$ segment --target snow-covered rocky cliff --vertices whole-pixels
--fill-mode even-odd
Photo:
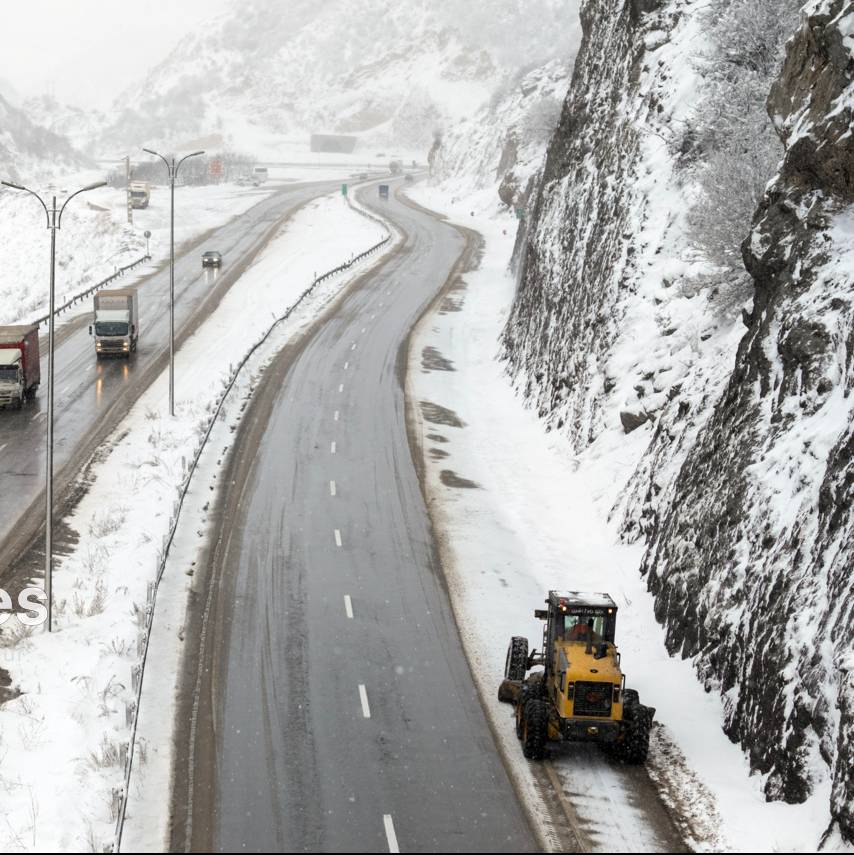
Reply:
[[[725,698],[725,731],[745,747],[769,797],[797,801],[834,787],[829,812],[852,837],[852,607],[852,351],[851,271],[852,263],[851,52],[851,0],[813,1],[788,50],[769,103],[773,124],[762,105],[783,58],[783,42],[797,28],[797,2],[777,0],[584,0],[581,7],[583,35],[571,85],[534,202],[517,295],[502,341],[509,370],[520,391],[552,429],[563,431],[588,462],[618,449],[625,482],[612,515],[624,538],[648,543],[644,565],[671,651],[695,658],[699,677]],[[750,233],[749,211],[760,208],[741,262],[738,243]],[[784,156],[781,172],[765,196],[762,190]]]
[[[806,17],[788,47],[785,64],[768,101],[769,111],[787,148],[783,163],[758,210],[753,230],[743,247],[745,263],[754,280],[754,303],[729,381],[676,480],[645,562],[659,617],[668,627],[668,647],[696,659],[701,676],[727,698],[725,730],[748,750],[754,767],[765,773],[767,796],[799,802],[828,780],[832,780],[831,813],[849,839],[854,837],[854,397],[854,141],[854,7],[846,0],[818,0],[807,5]]]

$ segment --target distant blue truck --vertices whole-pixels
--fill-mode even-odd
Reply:
[[[379,198],[388,200],[389,196],[389,184],[379,184]]]

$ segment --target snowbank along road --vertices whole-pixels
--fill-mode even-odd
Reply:
[[[409,329],[449,276],[465,245],[458,230],[392,199],[383,208],[406,233],[401,247],[351,288],[299,343],[284,351],[268,369],[244,418],[226,476],[220,533],[209,568],[210,603],[199,602],[190,625],[184,680],[185,721],[195,721],[194,739],[177,748],[172,849],[232,851],[531,851],[537,845],[501,762],[476,695],[449,604],[407,438],[403,382]],[[207,633],[198,633],[203,613],[207,612]]]

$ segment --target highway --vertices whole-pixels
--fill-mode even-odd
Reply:
[[[57,520],[68,509],[69,487],[87,461],[144,390],[166,366],[168,357],[169,274],[168,263],[139,283],[140,336],[138,350],[129,360],[96,360],[93,340],[88,334],[91,312],[57,328],[55,415],[55,459]],[[193,247],[176,258],[176,337],[178,345],[210,314],[229,287],[259,252],[280,222],[307,201],[338,187],[338,182],[327,181],[287,186],[194,243]],[[45,337],[42,341],[42,385],[36,399],[20,411],[0,410],[0,563],[0,582],[8,588],[39,571],[38,546],[32,547],[37,555],[25,555],[44,522],[45,436],[47,358]],[[201,269],[200,256],[202,248],[215,248],[224,254],[224,266],[220,274]],[[176,371],[180,371],[180,351],[176,358]],[[124,287],[119,279],[111,287]]]
[[[452,613],[408,440],[403,384],[409,331],[469,249],[457,229],[395,199],[382,203],[370,200],[405,231],[403,246],[348,290],[300,341],[283,351],[266,372],[247,409],[220,482],[227,485],[219,499],[217,538],[203,572],[206,595],[193,605],[188,626],[173,799],[173,851],[534,851],[538,846],[505,771],[477,695]]]

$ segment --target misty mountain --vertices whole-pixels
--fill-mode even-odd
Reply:
[[[236,147],[262,149],[284,136],[301,140],[312,131],[357,134],[376,144],[427,150],[434,132],[486,104],[497,85],[508,75],[568,53],[573,29],[565,26],[566,8],[557,0],[500,0],[485,9],[454,1],[439,8],[422,0],[336,0],[321,4],[299,0],[286,3],[264,0],[249,7],[236,4],[183,39],[169,56],[115,102],[113,122],[102,141],[112,146],[137,146],[142,141],[171,143],[217,134]]]
[[[0,94],[0,175],[14,179],[51,171],[54,166],[73,166],[79,168],[91,165],[89,161],[71,145],[67,139],[35,123],[24,111],[13,106]]]

